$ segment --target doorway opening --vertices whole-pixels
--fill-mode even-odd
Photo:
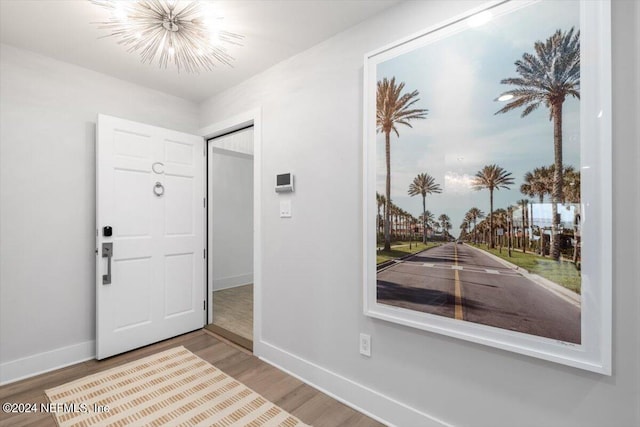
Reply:
[[[208,193],[208,279],[209,299],[212,315],[206,328],[243,347],[253,350],[254,248],[254,126],[248,126],[207,140],[208,175],[207,179]]]

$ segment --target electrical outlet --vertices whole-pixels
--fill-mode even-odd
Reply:
[[[369,357],[371,356],[371,337],[370,335],[361,333],[360,336],[360,341],[359,350],[362,355]]]

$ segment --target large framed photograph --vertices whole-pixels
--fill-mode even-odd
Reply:
[[[369,316],[604,374],[611,375],[611,315],[612,269],[610,1],[496,1],[367,54],[364,66],[364,313]]]

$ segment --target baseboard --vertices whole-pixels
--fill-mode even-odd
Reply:
[[[69,346],[56,349],[0,364],[0,385],[4,385],[37,375],[65,367],[95,358],[95,341],[92,340]]]
[[[253,273],[242,275],[213,279],[213,291],[221,290],[241,286],[251,284],[253,283]]]
[[[291,375],[350,407],[386,425],[393,426],[452,427],[443,421],[345,377],[297,356],[266,342],[254,343],[254,354],[266,362]]]

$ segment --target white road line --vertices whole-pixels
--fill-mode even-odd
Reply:
[[[446,265],[431,263],[423,263],[422,266],[427,268],[448,269],[454,270],[465,271],[476,273],[483,273],[495,275],[503,275],[517,277],[523,276],[517,272],[513,271],[501,271],[493,269],[487,269],[470,266],[466,267],[458,265]],[[397,264],[405,261],[394,260]]]

